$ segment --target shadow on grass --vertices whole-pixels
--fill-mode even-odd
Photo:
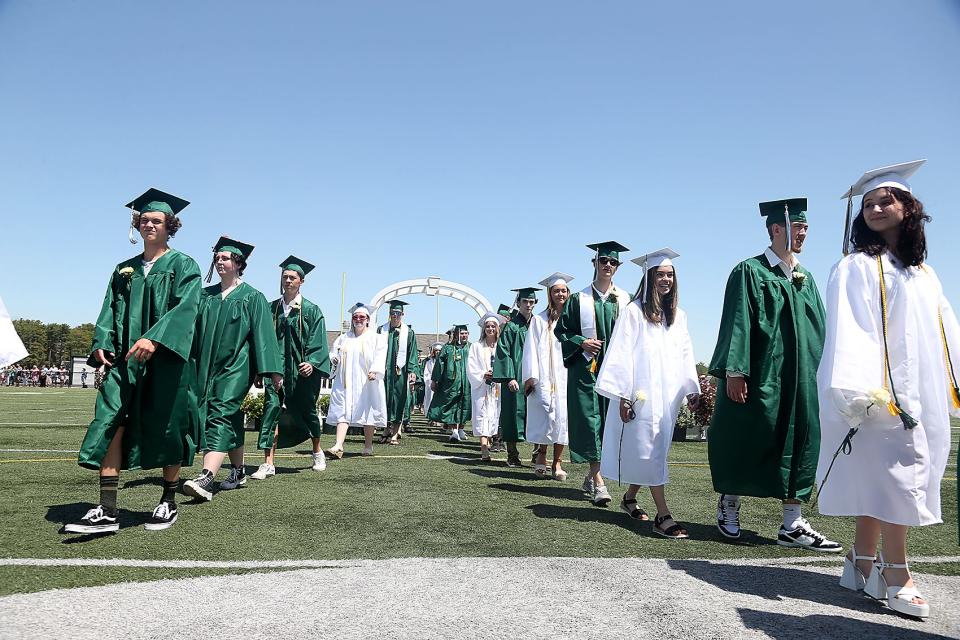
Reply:
[[[459,458],[466,458],[469,460],[461,459],[450,459],[449,462],[456,464],[465,465],[463,464],[472,465],[480,461],[481,454],[479,453],[477,449],[473,448],[474,449],[465,451],[461,450],[457,451],[445,450],[434,450],[426,452],[428,455],[443,456],[448,456],[455,455]]]
[[[596,507],[588,503],[581,492],[576,492],[584,506],[574,506],[543,504],[535,504],[525,507],[537,517],[548,519],[564,519],[580,522],[595,522],[617,526],[634,532],[647,534],[660,538],[653,530],[653,517],[648,521],[635,520],[616,508],[604,508]],[[679,523],[688,531],[691,540],[729,542],[719,534],[715,527],[699,523],[680,520]],[[764,539],[756,537],[756,532],[743,530],[749,539],[754,538],[762,544],[769,544]],[[664,539],[668,543],[684,544],[683,540],[672,541]],[[739,546],[757,546],[741,542]]]
[[[486,478],[492,478],[519,480],[535,482],[539,482],[530,472],[526,471],[518,470],[506,467],[504,462],[500,461],[491,463],[488,466],[473,468],[468,471],[471,474]],[[464,461],[449,461],[455,463],[464,464]]]
[[[673,569],[685,572],[690,576],[725,591],[761,597],[770,600],[781,600],[789,598],[832,606],[840,606],[863,612],[877,612],[879,604],[860,593],[850,591],[837,586],[838,576],[785,566],[750,566],[722,564],[701,560],[668,560],[668,565]],[[836,637],[836,633],[827,633],[826,637]]]
[[[531,485],[510,484],[506,483],[496,483],[488,486],[493,489],[515,493],[525,493],[542,497],[547,497],[568,500],[576,500],[581,501],[585,500],[583,492],[572,487],[565,487],[555,483],[548,484],[539,482]]]
[[[806,640],[810,638],[893,638],[899,640],[930,640],[944,638],[943,635],[905,628],[895,623],[888,625],[833,615],[791,616],[793,615],[746,609],[737,609],[745,628],[759,631],[776,640]],[[874,603],[869,609],[876,610],[878,606]]]
[[[44,519],[60,526],[61,533],[64,525],[79,520],[90,509],[96,506],[95,504],[77,502],[58,505],[48,505]],[[147,512],[136,512],[120,509],[118,513],[118,519],[121,531],[125,528],[140,526],[148,520],[151,514]],[[62,544],[73,544],[91,542],[114,534],[112,533],[98,533],[94,534],[75,534],[70,537],[66,537],[61,540]]]

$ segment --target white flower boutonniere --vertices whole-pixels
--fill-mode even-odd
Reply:
[[[291,309],[298,310],[302,309],[301,308],[301,302],[298,300],[294,300],[291,305],[290,304]]]
[[[642,390],[638,390],[634,396],[634,401],[642,404],[642,403],[646,401],[647,397],[646,393]]]
[[[873,405],[880,406],[885,406],[891,402],[891,394],[885,388],[877,388],[868,391],[867,395]]]
[[[800,271],[795,270],[792,275],[792,281],[795,287],[801,290],[807,278],[806,274]]]
[[[134,269],[131,267],[125,267],[119,270],[119,274],[129,281],[134,273]]]

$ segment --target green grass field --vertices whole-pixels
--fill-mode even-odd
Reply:
[[[624,489],[611,485],[615,505],[603,510],[586,502],[579,489],[586,465],[565,464],[571,478],[565,483],[534,478],[531,468],[508,469],[502,457],[490,465],[480,464],[478,441],[450,445],[438,431],[420,429],[397,447],[379,446],[374,458],[360,458],[361,439],[350,437],[343,461],[330,461],[325,472],[312,472],[307,448],[283,452],[276,477],[217,495],[211,503],[198,504],[180,496],[180,520],[170,531],[148,532],[139,526],[159,499],[160,487],[157,472],[132,472],[121,475],[121,532],[103,537],[60,535],[61,524],[80,516],[99,499],[95,473],[77,466],[75,454],[91,415],[95,394],[93,390],[4,388],[0,392],[0,454],[4,483],[0,508],[0,548],[5,558],[109,558],[171,560],[369,559],[407,557],[548,556],[730,559],[811,555],[775,545],[781,509],[775,500],[745,499],[741,515],[746,537],[739,545],[724,541],[714,526],[715,500],[703,442],[674,443],[671,455],[671,481],[667,494],[675,517],[689,528],[692,540],[672,541],[653,535],[651,523],[636,523],[614,508]],[[0,594],[61,587],[239,571],[222,570],[67,567],[48,568],[0,567]],[[910,551],[914,556],[956,556],[957,552],[956,457],[953,453],[943,487],[945,524],[913,530]],[[823,533],[848,545],[852,537],[851,519],[821,517],[809,506],[804,513]],[[960,575],[959,564],[928,565],[932,572]],[[247,465],[254,466],[262,460],[249,433]],[[640,492],[641,506],[652,511],[649,493]],[[193,468],[182,471],[185,480],[200,470],[199,456]],[[323,447],[332,445],[333,436],[324,436]],[[529,444],[521,449],[529,461]]]

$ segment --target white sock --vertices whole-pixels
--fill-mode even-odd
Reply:
[[[795,529],[800,525],[802,518],[800,504],[793,504],[783,503],[783,527],[788,531]]]

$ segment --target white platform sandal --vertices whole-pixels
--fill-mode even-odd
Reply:
[[[874,561],[877,559],[873,556],[865,556],[857,555],[855,546],[851,545],[851,555],[853,560],[845,556],[843,571],[839,582],[840,586],[853,591],[859,591],[864,589],[866,582],[866,578],[860,569],[856,562],[860,560],[867,560]]]
[[[888,563],[883,560],[882,554],[878,554],[878,560],[874,561],[871,574],[866,582],[864,589],[865,594],[880,601],[885,601],[890,609],[907,616],[923,619],[929,618],[929,603],[919,604],[912,602],[913,598],[923,598],[922,594],[914,587],[888,586],[887,582],[883,575],[883,570],[887,568],[902,569],[908,569],[908,565],[904,563]]]

